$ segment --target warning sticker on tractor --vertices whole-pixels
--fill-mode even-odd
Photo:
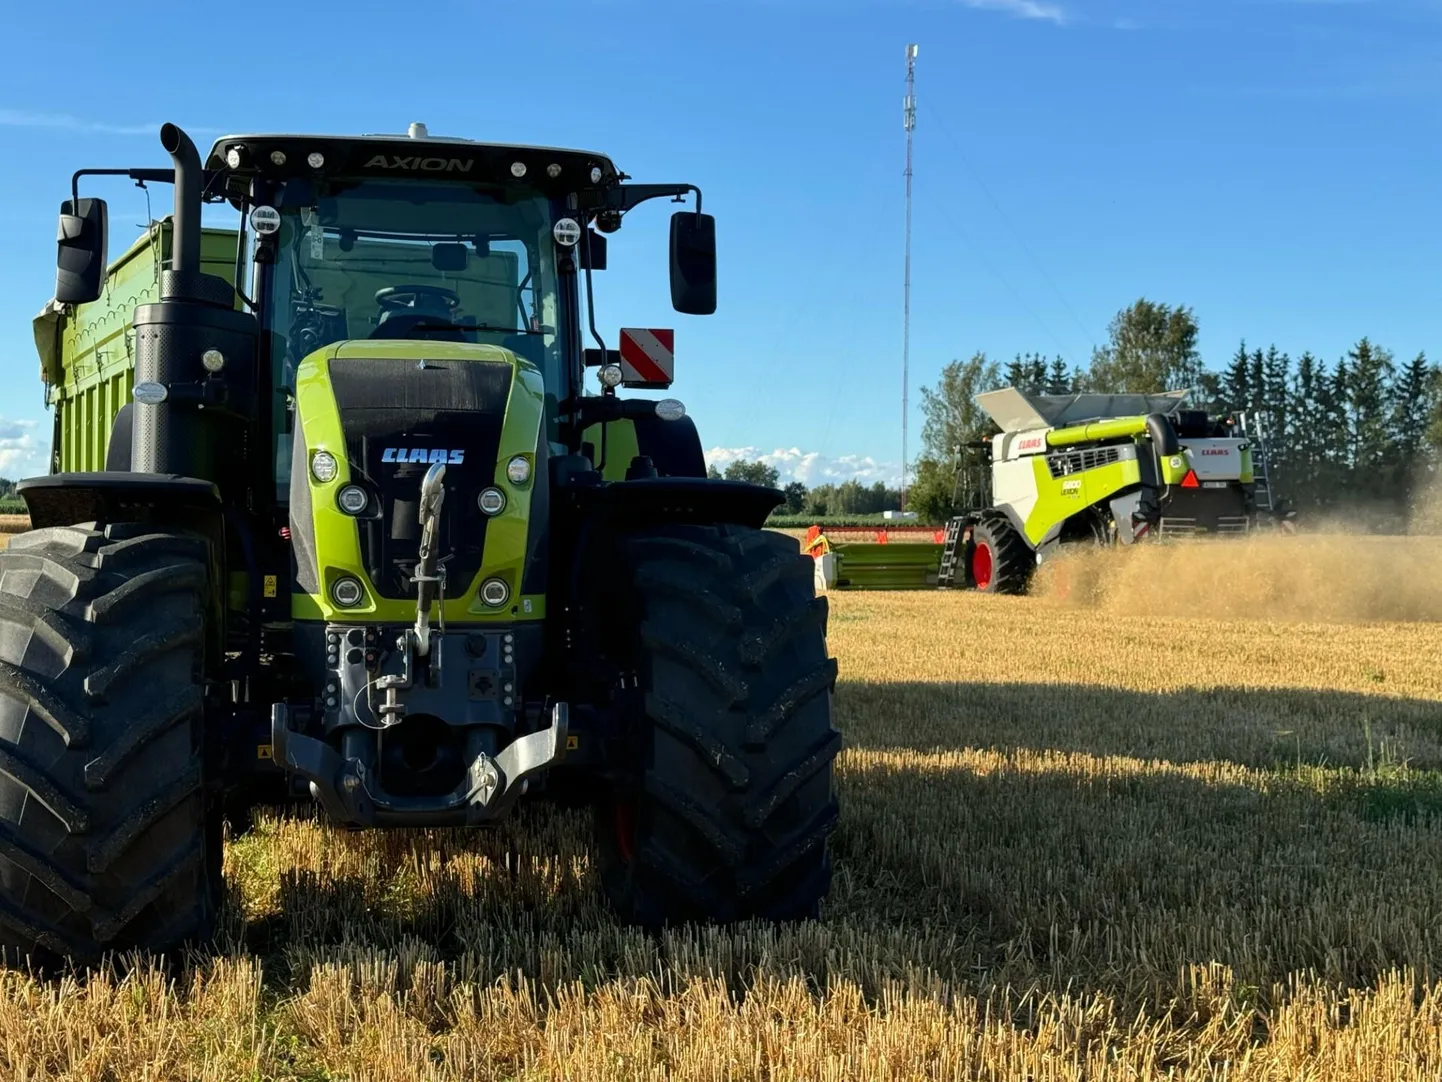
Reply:
[[[278,577],[275,575],[265,575],[263,581],[263,595],[267,598],[273,598],[277,596],[278,584]]]
[[[579,745],[578,735],[568,735],[566,741],[566,750],[577,750]]]
[[[670,329],[653,329],[623,328],[620,333],[620,356],[623,380],[628,386],[663,388],[671,386],[674,372],[674,331]]]
[[[261,744],[257,746],[257,759],[262,760],[273,760],[273,746],[270,744]]]

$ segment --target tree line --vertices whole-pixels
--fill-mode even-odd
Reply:
[[[855,479],[838,484],[828,483],[810,487],[799,481],[793,481],[783,486],[779,485],[779,470],[763,461],[742,459],[730,462],[723,472],[713,465],[708,467],[708,476],[743,481],[780,489],[787,501],[774,512],[778,516],[809,516],[815,518],[873,515],[900,508],[902,495],[899,489],[890,487],[879,481],[868,486]]]

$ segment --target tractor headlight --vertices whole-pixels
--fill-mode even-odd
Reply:
[[[664,421],[673,421],[682,419],[686,414],[685,405],[680,401],[673,398],[667,398],[657,402],[655,408],[655,416]]]
[[[331,596],[336,605],[347,608],[354,607],[360,604],[364,597],[364,591],[359,581],[353,578],[338,578],[331,587]]]
[[[510,592],[508,584],[503,580],[496,577],[485,581],[479,590],[481,599],[486,605],[498,608],[505,605],[509,599]]]
[[[531,472],[531,464],[525,456],[518,455],[509,460],[507,467],[507,476],[512,484],[520,485],[524,484],[529,480]]]
[[[316,481],[323,483],[328,483],[334,480],[338,473],[338,462],[331,453],[322,450],[314,453],[311,459],[311,472]]]
[[[608,364],[601,367],[598,372],[598,379],[604,388],[615,388],[623,382],[624,374],[620,365]]]
[[[352,484],[342,487],[338,494],[337,501],[342,510],[351,515],[358,515],[364,512],[369,502],[369,496],[365,489],[358,485]]]
[[[479,494],[477,502],[481,511],[488,516],[495,516],[505,509],[507,501],[505,495],[500,489],[493,487],[488,487]]]

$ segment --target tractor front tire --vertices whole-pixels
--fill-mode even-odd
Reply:
[[[167,949],[209,939],[222,896],[220,813],[208,789],[202,719],[211,573],[204,541],[131,524],[38,529],[15,537],[0,558],[0,944],[6,963],[91,962],[107,951]]]
[[[831,696],[838,670],[826,646],[827,599],[815,595],[813,562],[799,553],[796,540],[773,532],[730,526],[672,525],[626,539],[626,652],[635,665],[628,776],[597,808],[596,822],[602,884],[616,911],[626,921],[653,928],[686,921],[723,923],[752,918],[780,921],[815,918],[832,879],[827,839],[839,819],[831,771],[843,739],[831,721]]]
[[[968,579],[974,589],[984,593],[1024,594],[1035,567],[1035,555],[1005,515],[994,510],[981,513],[975,526],[969,548]]]

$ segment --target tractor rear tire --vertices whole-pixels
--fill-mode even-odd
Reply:
[[[1024,594],[1035,567],[1035,555],[1005,515],[996,511],[985,511],[980,514],[974,529],[968,555],[968,579],[974,589],[980,592],[1006,594]]]
[[[815,596],[813,561],[799,554],[797,540],[772,532],[733,526],[670,525],[628,538],[623,549],[630,598],[624,630],[636,676],[634,721],[628,746],[630,776],[597,807],[596,826],[602,884],[622,919],[651,928],[686,921],[725,923],[752,918],[783,921],[816,917],[832,880],[827,838],[839,819],[831,771],[843,739],[831,722],[831,696],[838,669],[826,651],[827,599]]]
[[[107,951],[168,949],[209,939],[222,897],[222,819],[209,790],[203,728],[204,670],[209,627],[211,569],[204,541],[129,523],[39,529],[15,537],[0,558],[0,946],[8,963],[92,962]]]

